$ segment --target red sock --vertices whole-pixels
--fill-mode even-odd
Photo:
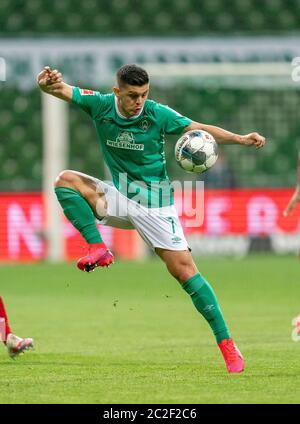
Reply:
[[[11,330],[8,321],[7,313],[6,312],[4,302],[1,296],[0,295],[0,340],[4,341],[5,344],[7,337],[7,335],[11,333]],[[4,319],[4,330],[4,334],[1,333],[2,327],[1,329],[1,324],[3,325],[1,321],[3,321],[1,318]]]

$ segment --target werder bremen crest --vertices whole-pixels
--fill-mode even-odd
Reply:
[[[133,133],[126,131],[121,131],[117,137],[115,141],[109,140],[106,141],[106,144],[109,146],[122,149],[135,150],[144,150],[144,144],[135,144],[135,139]]]
[[[150,128],[151,124],[147,118],[143,118],[139,124],[139,127],[145,132]]]

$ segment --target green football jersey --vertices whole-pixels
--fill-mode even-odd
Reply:
[[[181,115],[169,107],[147,99],[140,114],[131,118],[123,117],[118,110],[114,93],[106,94],[74,87],[73,92],[72,102],[78,105],[92,117],[95,126],[105,161],[111,173],[113,182],[116,188],[127,197],[147,207],[160,207],[173,204],[173,191],[166,170],[166,163],[164,150],[165,134],[181,134],[184,128],[190,124],[191,120]]]

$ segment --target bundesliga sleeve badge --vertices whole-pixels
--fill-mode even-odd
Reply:
[[[95,95],[95,91],[88,89],[80,89],[80,94],[83,95]]]

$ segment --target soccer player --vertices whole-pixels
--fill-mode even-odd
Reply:
[[[298,202],[300,205],[300,151],[299,149],[298,160],[297,169],[296,186],[294,192],[287,205],[284,211],[284,216],[287,217],[294,209]],[[300,259],[300,249],[298,255],[299,261]]]
[[[295,190],[284,212],[284,216],[288,216],[295,207],[296,207],[297,203],[300,203],[300,151],[299,149],[298,159],[297,170],[297,174],[296,185]]]
[[[117,81],[112,93],[106,94],[69,85],[64,82],[60,72],[46,67],[40,72],[37,78],[38,84],[42,91],[79,106],[91,117],[96,128],[104,159],[112,174],[113,186],[96,178],[71,170],[62,171],[55,182],[55,192],[67,218],[78,229],[89,245],[89,253],[77,261],[78,269],[88,272],[99,266],[107,266],[113,262],[113,255],[106,247],[96,227],[95,218],[102,224],[123,228],[135,228],[144,240],[164,262],[171,275],[177,279],[192,300],[196,308],[209,323],[226,364],[228,372],[233,373],[243,372],[244,361],[230,334],[213,289],[199,272],[192,257],[173,203],[173,193],[167,176],[164,152],[165,134],[181,134],[190,130],[207,130],[221,144],[234,144],[259,148],[264,146],[265,138],[255,132],[245,135],[238,135],[217,127],[194,122],[168,107],[148,99],[149,89],[149,77],[145,70],[135,65],[124,65],[117,71]]]
[[[0,295],[0,340],[6,345],[7,351],[10,357],[14,358],[26,350],[33,348],[33,339],[29,338],[21,338],[12,333],[9,323],[3,299]]]

